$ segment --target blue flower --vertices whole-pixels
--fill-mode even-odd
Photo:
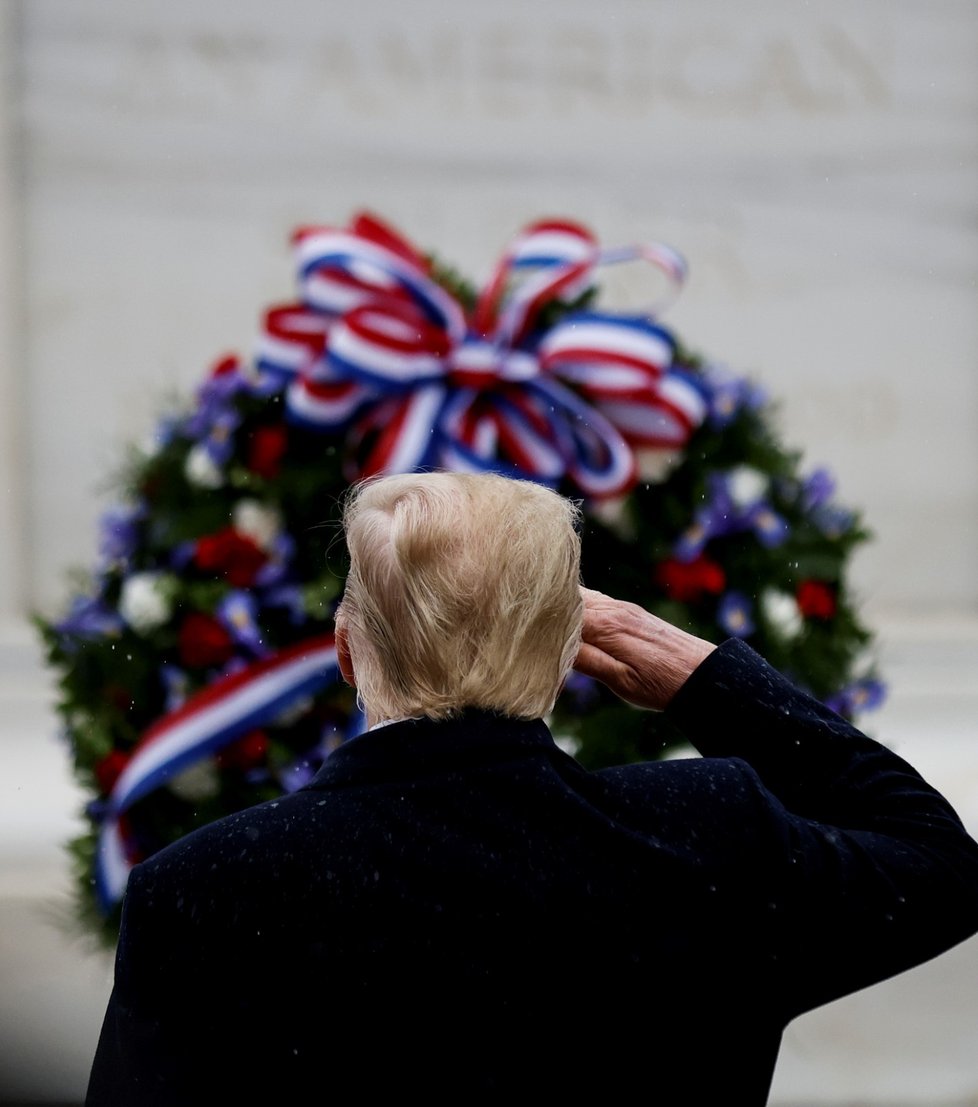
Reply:
[[[264,588],[275,588],[283,583],[288,573],[291,562],[295,552],[295,540],[286,532],[282,531],[276,536],[271,545],[267,550],[268,560],[258,571],[255,577],[255,585]]]
[[[742,592],[730,591],[724,595],[718,607],[717,620],[721,628],[729,635],[739,638],[745,638],[753,634],[756,628],[752,618],[752,606],[749,599]]]
[[[679,537],[674,547],[674,556],[679,562],[688,563],[694,561],[702,552],[707,542],[712,536],[707,513],[700,511],[692,523]]]
[[[215,613],[217,619],[228,631],[236,643],[243,646],[254,654],[261,656],[268,652],[264,645],[260,628],[257,621],[257,603],[253,595],[248,592],[240,590],[232,590],[220,602]]]
[[[146,516],[146,509],[144,503],[133,506],[121,506],[110,508],[104,513],[99,522],[99,554],[100,564],[104,567],[127,564],[137,546],[139,535],[139,524]]]
[[[154,451],[163,449],[171,443],[179,427],[179,420],[177,416],[169,414],[160,418],[154,431],[153,438]]]
[[[883,682],[874,678],[863,678],[852,683],[826,699],[825,703],[829,708],[846,717],[851,717],[862,712],[878,709],[885,701],[887,689]]]
[[[754,506],[749,513],[750,524],[761,544],[767,548],[774,548],[783,544],[787,539],[790,533],[790,529],[786,520],[763,501]]]
[[[853,526],[855,517],[853,513],[843,508],[826,504],[818,507],[812,512],[812,520],[825,537],[832,539],[837,539],[849,531]]]
[[[706,369],[706,380],[708,388],[709,422],[715,429],[722,429],[730,423],[741,409],[757,410],[768,404],[768,396],[762,388],[745,378],[734,375],[730,369],[725,366],[713,364]]]
[[[742,401],[744,406],[751,410],[756,411],[760,410],[768,405],[770,401],[769,393],[764,387],[754,382],[744,379],[742,383]]]
[[[836,482],[831,473],[825,468],[816,468],[802,484],[802,502],[805,509],[810,511],[827,503],[836,492]]]
[[[712,538],[728,534],[742,528],[743,524],[729,492],[728,482],[722,474],[715,473],[708,476],[706,501],[695,513],[692,522],[679,537],[674,547],[674,555],[677,560],[685,564],[692,562],[702,553],[706,545]]]
[[[202,444],[212,461],[219,467],[225,465],[232,455],[234,446],[233,436],[241,421],[240,415],[235,411],[227,411],[219,414],[213,421],[206,435],[201,440]]]
[[[709,422],[715,429],[721,429],[727,426],[735,417],[740,405],[740,382],[734,378],[727,380],[719,380],[715,382],[711,382],[713,386],[709,396]]]
[[[219,362],[197,391],[198,403],[201,409],[226,408],[240,392],[248,390],[248,381],[241,372],[238,360],[232,355]]]
[[[101,597],[80,596],[75,598],[66,617],[56,624],[55,628],[60,634],[75,637],[89,639],[118,636],[123,631],[124,623],[118,613],[107,606]]]
[[[181,707],[187,699],[190,689],[190,682],[187,673],[175,665],[165,663],[159,667],[159,677],[165,692],[165,711],[171,712]]]
[[[208,378],[198,392],[198,407],[184,420],[183,433],[194,441],[202,444],[214,463],[220,467],[227,463],[233,451],[233,434],[240,424],[241,418],[233,402],[238,393],[248,389],[248,383],[238,370],[235,363],[228,359],[223,365],[230,367],[219,368]]]

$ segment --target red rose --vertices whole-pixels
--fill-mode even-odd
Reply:
[[[796,590],[796,599],[799,609],[805,617],[814,619],[829,620],[835,615],[837,608],[837,602],[835,590],[832,586],[824,582],[815,580],[807,580],[800,582]]]
[[[251,434],[248,443],[247,469],[266,480],[274,480],[279,474],[287,444],[287,431],[283,424],[259,426]]]
[[[705,594],[716,595],[722,593],[726,586],[726,575],[721,565],[702,554],[688,564],[672,558],[663,562],[656,568],[656,579],[670,598],[687,603],[694,602]]]
[[[233,653],[233,642],[229,632],[215,619],[200,612],[192,612],[186,616],[180,625],[178,647],[181,664],[188,668],[203,668],[217,666],[227,661]]]
[[[246,771],[264,764],[268,748],[268,737],[263,730],[252,730],[217,752],[216,761],[220,767]]]
[[[211,370],[211,377],[217,377],[238,371],[239,366],[239,358],[235,355],[231,354],[225,356],[217,361],[213,366]]]
[[[95,764],[94,771],[99,788],[102,795],[108,796],[122,772],[130,760],[129,754],[114,749]]]
[[[267,554],[249,537],[230,527],[198,539],[194,554],[194,562],[199,569],[224,575],[232,586],[238,588],[250,586],[267,560]]]

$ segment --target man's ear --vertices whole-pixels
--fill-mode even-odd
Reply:
[[[347,626],[342,614],[338,612],[335,621],[335,642],[339,667],[343,678],[352,687],[356,687],[355,673],[349,647]]]

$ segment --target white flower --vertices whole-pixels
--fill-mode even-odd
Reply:
[[[762,594],[760,603],[765,618],[772,626],[787,637],[792,637],[798,634],[803,625],[803,617],[795,597],[784,591],[769,589]]]
[[[683,456],[683,451],[675,449],[661,448],[643,448],[636,450],[635,455],[639,480],[646,483],[655,484],[663,482],[681,460]]]
[[[634,526],[627,508],[627,499],[613,499],[594,502],[588,505],[588,514],[600,522],[619,537],[627,541],[634,538]]]
[[[118,607],[119,613],[128,625],[138,633],[146,633],[167,622],[173,612],[168,586],[170,582],[167,575],[148,571],[135,573],[126,578],[122,585]]]
[[[211,797],[218,792],[220,785],[215,763],[208,758],[191,765],[168,781],[168,788],[180,798],[188,802],[200,801]]]
[[[242,499],[233,507],[232,524],[234,529],[250,538],[263,550],[267,552],[271,549],[276,538],[282,530],[282,516],[276,508],[265,505],[255,499]]]
[[[184,467],[185,475],[190,483],[202,488],[211,489],[217,488],[224,484],[225,478],[223,471],[217,466],[203,444],[196,444],[188,453]]]
[[[763,498],[769,487],[769,480],[767,476],[755,468],[744,465],[730,470],[727,475],[727,487],[729,494],[735,505],[741,508],[752,506]]]

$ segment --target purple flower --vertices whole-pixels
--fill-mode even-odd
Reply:
[[[744,406],[753,411],[760,410],[769,404],[769,394],[764,387],[745,378],[742,382],[742,402]]]
[[[693,522],[679,537],[674,548],[674,556],[678,561],[689,564],[699,556],[710,539],[731,533],[743,528],[743,522],[730,495],[726,479],[720,474],[713,473],[708,477],[708,492],[706,501],[694,514]]]
[[[81,596],[75,598],[67,616],[54,626],[60,634],[89,639],[118,636],[122,632],[124,624],[119,614],[107,606],[101,597]]]
[[[240,392],[249,390],[248,380],[241,372],[236,358],[230,357],[219,364],[198,389],[197,396],[199,408],[203,410],[214,410],[228,407]]]
[[[189,693],[189,678],[185,671],[172,664],[164,663],[159,670],[159,677],[165,692],[165,710],[169,713],[180,708],[186,700]]]
[[[849,531],[852,527],[854,522],[854,515],[846,509],[826,504],[816,508],[811,515],[815,524],[825,537],[832,539],[838,538]]]
[[[862,712],[878,709],[886,699],[886,685],[876,678],[863,678],[852,683],[826,699],[826,706],[844,716],[850,717]]]
[[[752,617],[752,606],[748,598],[740,592],[730,591],[724,595],[718,607],[717,616],[718,623],[725,632],[733,637],[742,638],[749,637],[756,629]]]
[[[164,416],[159,420],[153,433],[153,446],[155,450],[162,450],[170,444],[179,428],[179,420],[177,416],[171,414]]]
[[[704,508],[699,510],[707,512],[710,527],[713,533],[727,533],[738,528],[737,508],[730,491],[729,481],[723,473],[711,473],[708,478],[708,497]]]
[[[254,582],[256,586],[268,588],[280,585],[287,575],[295,550],[295,540],[287,533],[283,531],[276,536],[267,552],[268,556],[267,562],[259,569]]]
[[[99,556],[102,566],[108,566],[128,562],[136,547],[139,535],[139,524],[146,515],[145,505],[139,504],[135,506],[110,508],[102,515],[99,526]]]
[[[736,470],[729,473],[711,473],[708,478],[708,492],[706,501],[694,514],[693,522],[679,537],[674,547],[674,557],[685,564],[695,560],[712,538],[753,530],[761,544],[768,548],[773,548],[782,544],[789,536],[789,528],[785,519],[771,508],[765,500],[743,495],[743,490],[734,486],[744,484],[743,474]]]
[[[223,466],[229,459],[233,450],[233,433],[240,424],[241,418],[233,402],[238,393],[248,389],[248,383],[238,370],[234,361],[230,359],[223,363],[228,367],[216,370],[204,383],[197,395],[198,406],[184,421],[182,431],[194,441],[202,443],[216,465]]]
[[[716,429],[723,429],[733,420],[741,408],[756,410],[766,405],[768,401],[767,395],[762,388],[745,378],[734,375],[728,367],[720,365],[712,365],[707,368],[706,377],[708,387],[709,423]]]
[[[836,482],[831,473],[823,466],[813,471],[802,484],[802,502],[805,509],[810,511],[827,503],[836,492]]]
[[[675,559],[683,563],[687,564],[695,560],[702,552],[706,544],[712,536],[709,517],[708,513],[701,511],[696,514],[693,522],[686,530],[681,533],[674,546],[673,552]]]
[[[753,507],[749,514],[750,524],[762,545],[768,548],[774,548],[784,543],[787,539],[790,532],[788,524],[785,519],[764,502],[760,502]]]
[[[288,378],[280,374],[272,372],[260,365],[260,363],[255,366],[252,374],[245,378],[249,393],[259,399],[266,399],[283,390]]]
[[[736,416],[740,403],[740,382],[734,379],[714,381],[709,397],[709,403],[708,416],[710,424],[717,429],[721,429],[727,426]]]
[[[205,436],[201,437],[201,442],[214,464],[220,467],[226,464],[233,452],[234,443],[233,438],[234,432],[240,424],[241,418],[237,412],[230,410],[221,413],[214,419]]]
[[[216,618],[228,630],[235,642],[257,655],[262,656],[268,652],[263,642],[260,628],[257,621],[257,602],[251,593],[241,590],[232,590],[220,602],[215,613]]]

